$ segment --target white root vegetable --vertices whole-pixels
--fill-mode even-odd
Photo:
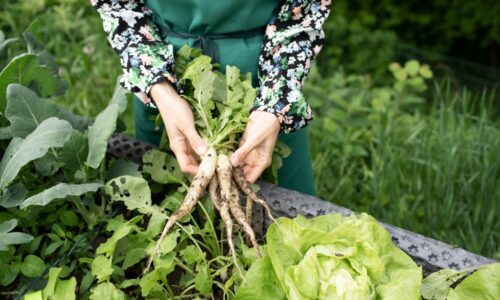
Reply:
[[[251,222],[251,213],[252,205],[250,205],[250,212],[248,211],[249,207],[248,203],[256,202],[257,203],[264,207],[269,218],[273,222],[275,222],[275,218],[273,217],[271,209],[265,201],[257,195],[257,193],[252,189],[250,185],[246,180],[243,170],[239,167],[233,169],[233,178],[242,192],[246,194],[247,198],[247,209],[246,213],[248,221]]]
[[[241,276],[243,277],[243,273],[237,261],[236,252],[234,245],[233,238],[233,221],[231,217],[227,201],[221,197],[218,190],[219,188],[219,183],[217,174],[214,175],[210,182],[209,189],[209,194],[211,199],[219,213],[224,224],[226,231],[227,239],[231,255],[233,259],[234,264]]]
[[[228,157],[224,154],[219,154],[217,160],[217,165],[216,169],[219,183],[220,193],[223,199],[228,200],[231,196],[231,184],[232,170],[232,166]]]
[[[229,208],[232,214],[236,220],[241,226],[243,230],[249,239],[252,245],[256,251],[258,256],[261,257],[260,250],[256,240],[255,234],[252,228],[247,220],[244,212],[240,206],[240,201],[239,192],[235,184],[231,184],[231,196],[228,200]]]
[[[161,243],[170,229],[173,225],[191,212],[206,189],[210,182],[215,172],[217,161],[217,154],[214,148],[209,148],[201,162],[197,173],[193,179],[181,206],[176,212],[172,214],[168,220],[158,241],[157,242],[153,252],[148,261],[145,272],[148,272],[154,258],[158,253]]]
[[[219,211],[221,210],[221,201],[218,190],[219,183],[218,182],[217,174],[214,174],[214,175],[210,181],[209,188],[209,195],[216,209]]]

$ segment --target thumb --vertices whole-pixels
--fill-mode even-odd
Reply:
[[[194,127],[185,131],[186,138],[188,139],[189,143],[194,151],[200,156],[203,156],[208,149],[208,148],[205,141],[201,138]]]
[[[248,140],[242,144],[233,154],[230,159],[231,163],[233,167],[237,167],[241,165],[246,159],[246,158],[250,152],[254,147],[253,143],[250,143]]]

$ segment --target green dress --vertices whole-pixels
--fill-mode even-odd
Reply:
[[[264,28],[275,12],[280,1],[261,0],[233,1],[214,0],[210,1],[202,0],[176,0],[172,1],[148,0],[147,5],[154,13],[154,21],[169,43],[177,50],[186,43],[197,46],[200,38],[195,36],[212,36],[242,32]],[[278,185],[290,189],[304,193],[314,195],[314,180],[312,170],[308,140],[307,129],[305,128],[295,132],[279,135],[279,139],[292,149],[291,155],[284,159],[283,165],[278,172]],[[225,65],[233,65],[238,67],[244,72],[251,72],[255,86],[257,86],[257,73],[259,56],[264,36],[264,29],[260,33],[245,37],[217,38],[209,39],[217,45],[221,70],[225,70]],[[154,119],[158,113],[158,109],[147,106],[136,97],[134,101],[135,133],[138,139],[158,145],[164,128],[155,129]],[[173,35],[166,32],[175,32],[179,34]]]

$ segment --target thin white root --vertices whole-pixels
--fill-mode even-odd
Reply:
[[[217,155],[214,148],[210,148],[204,156],[201,162],[197,173],[193,179],[181,206],[176,212],[171,215],[166,224],[159,239],[156,244],[152,254],[149,259],[146,267],[144,273],[148,273],[154,258],[158,253],[161,244],[168,232],[175,223],[190,213],[195,206],[207,187],[215,172],[217,159]]]
[[[219,194],[219,188],[220,182],[217,174],[214,174],[209,186],[209,195],[215,206],[219,212],[226,229],[226,234],[230,252],[235,266],[239,273],[242,278],[243,276],[243,272],[238,264],[237,259],[236,252],[233,240],[233,227],[234,225],[230,213],[227,200]],[[226,175],[224,170],[219,168],[219,164],[218,162],[217,172],[221,171],[221,175]],[[224,158],[221,160],[224,161]]]
[[[234,227],[233,221],[230,214],[227,200],[223,199],[219,199],[221,200],[221,207],[220,214],[226,228],[226,231],[227,239],[230,250],[231,255],[233,259],[234,264],[239,272],[241,277],[243,277],[243,273],[239,265],[238,264],[237,259],[236,252],[233,240],[233,225]]]
[[[251,187],[249,183],[247,182],[242,169],[239,167],[233,169],[233,178],[236,182],[239,188],[246,194],[247,198],[247,218],[250,223],[251,217],[251,211],[250,214],[250,218],[248,218],[249,213],[248,208],[249,208],[248,203],[252,203],[252,201],[257,203],[264,207],[265,211],[269,218],[272,222],[276,222],[276,221],[272,214],[272,211],[267,203],[261,198],[257,194]],[[251,204],[250,207],[251,210]]]
[[[260,250],[256,240],[255,234],[252,228],[246,218],[245,214],[240,205],[239,191],[236,185],[231,184],[231,196],[228,200],[229,208],[232,214],[238,223],[242,226],[243,230],[249,239],[252,245],[255,249],[259,258],[261,255]]]

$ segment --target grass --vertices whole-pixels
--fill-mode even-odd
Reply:
[[[1,9],[0,14],[0,28],[7,37],[16,37],[22,40],[21,34],[35,18],[40,21],[40,33],[42,41],[47,48],[55,57],[60,68],[59,72],[71,87],[65,95],[55,100],[78,114],[94,117],[105,108],[113,93],[116,81],[121,71],[118,57],[109,46],[98,14],[88,0],[48,0],[14,1],[0,0]],[[125,117],[128,125],[132,124],[132,111],[128,110]],[[13,54],[21,48],[21,41],[11,49]]]
[[[401,116],[411,119],[411,126],[402,126],[397,117],[375,128],[370,139],[366,142],[367,152],[361,159],[350,156],[345,157],[330,148],[337,143],[324,134],[324,127],[320,123],[311,125],[312,142],[314,151],[314,168],[317,178],[317,189],[320,197],[358,211],[366,211],[381,220],[487,256],[499,258],[500,224],[498,217],[500,206],[500,126],[489,113],[493,109],[487,106],[494,95],[485,95],[475,98],[465,90],[453,91],[447,86],[436,85],[430,106],[424,115],[417,110]]]

